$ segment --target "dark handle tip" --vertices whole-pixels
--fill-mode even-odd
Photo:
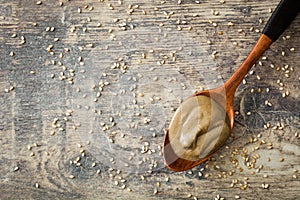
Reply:
[[[300,10],[300,0],[281,0],[280,2],[274,11],[272,15],[266,25],[263,31],[263,34],[267,35],[273,42],[277,40],[279,37],[295,18],[298,14]]]

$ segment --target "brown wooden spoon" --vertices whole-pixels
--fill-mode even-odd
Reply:
[[[237,88],[252,67],[265,51],[269,48],[272,43],[278,39],[278,38],[289,25],[298,14],[300,9],[300,5],[299,0],[282,0],[278,5],[269,20],[256,44],[250,53],[245,60],[241,65],[227,81],[221,86],[217,88],[209,90],[198,92],[194,94],[188,98],[194,97],[200,95],[204,95],[211,98],[216,102],[223,107],[227,114],[229,121],[229,125],[232,132],[234,124],[234,113],[233,100],[235,92]],[[169,135],[169,129],[167,129],[164,140],[164,144],[163,153],[165,161],[166,166],[171,170],[176,171],[184,171],[194,167],[207,160],[218,150],[218,148],[213,150],[213,152],[201,159],[195,161],[191,160],[187,160],[177,155],[174,150],[170,142]],[[181,124],[177,124],[177,126],[181,126]]]

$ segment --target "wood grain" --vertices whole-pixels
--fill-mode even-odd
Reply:
[[[233,138],[209,161],[187,172],[177,173],[169,171],[164,165],[161,150],[164,135],[164,131],[181,100],[191,95],[194,91],[218,86],[227,80],[245,58],[257,40],[264,25],[278,1],[246,1],[228,0],[223,4],[218,1],[193,1],[183,0],[181,4],[176,1],[125,1],[103,0],[97,1],[61,0],[62,6],[55,0],[43,1],[39,6],[36,1],[23,0],[18,1],[0,0],[0,147],[0,199],[195,199],[212,199],[217,198],[234,199],[237,194],[242,199],[300,199],[299,162],[299,78],[300,20],[299,15],[277,42],[273,44],[246,79],[245,83],[238,88],[234,102],[235,110],[239,112],[236,116]]]

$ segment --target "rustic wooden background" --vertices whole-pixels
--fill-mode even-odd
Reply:
[[[300,29],[300,15],[256,65],[238,89],[235,100],[236,120],[233,136],[222,149],[209,161],[187,172],[175,173],[165,169],[161,153],[164,131],[180,101],[195,91],[220,85],[227,79],[249,53],[270,15],[279,1],[275,0],[211,0],[185,0],[177,1],[145,0],[136,1],[130,0],[41,0],[0,0],[0,150],[0,199],[291,199],[300,199],[299,99]]]

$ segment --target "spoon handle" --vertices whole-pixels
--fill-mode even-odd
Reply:
[[[290,24],[293,20],[298,14],[300,9],[300,0],[281,0],[281,1],[276,8],[266,25],[261,35],[256,44],[245,60],[241,65],[229,79],[225,82],[224,86],[226,91],[226,95],[229,101],[232,101],[234,94],[236,89],[242,81],[245,76],[260,57],[269,47],[272,43],[278,39],[278,38]]]
[[[281,0],[280,2],[269,19],[262,33],[269,37],[274,43],[284,31],[291,23],[295,18],[298,14],[300,10],[300,1],[298,0]]]

